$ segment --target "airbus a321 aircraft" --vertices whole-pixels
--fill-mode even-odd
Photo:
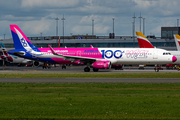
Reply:
[[[137,31],[139,32],[136,32],[137,37],[140,49],[141,48],[154,48],[154,47],[151,43],[143,34],[144,33]],[[180,48],[180,36],[178,35],[174,35],[174,38],[176,43],[177,49],[179,51],[168,51],[170,55],[171,54],[173,55],[178,59],[173,63],[176,64],[180,64],[180,50],[179,52]],[[165,52],[164,54],[166,54]]]
[[[163,53],[170,53],[167,51],[162,49],[154,48],[52,48],[50,45],[49,48],[38,48],[34,46],[20,29],[17,25],[10,25],[10,28],[12,33],[15,49],[9,50],[9,53],[17,55],[17,56],[29,59],[48,63],[57,64],[82,64],[87,65],[84,69],[85,73],[90,71],[90,67],[92,67],[94,72],[96,72],[100,69],[107,69],[111,68],[111,65],[116,64],[166,64],[175,62],[177,59],[175,56]]]

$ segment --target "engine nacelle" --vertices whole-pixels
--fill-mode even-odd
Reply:
[[[34,66],[38,67],[43,65],[43,63],[38,61],[34,61],[33,64]]]
[[[13,58],[10,56],[7,57],[7,58],[9,62],[13,62]]]
[[[93,68],[100,69],[107,69],[111,68],[111,62],[109,61],[97,61],[93,63],[92,66]]]
[[[1,56],[0,55],[1,59],[5,60],[6,58],[6,56],[2,55]]]

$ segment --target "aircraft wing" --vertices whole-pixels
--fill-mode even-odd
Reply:
[[[93,62],[97,61],[101,61],[103,59],[99,59],[87,57],[76,56],[64,55],[56,53],[53,48],[49,45],[48,45],[52,53],[55,55],[63,57],[67,60],[71,60],[72,59],[74,61],[78,61],[79,60],[84,62],[89,61],[87,62],[91,61]]]

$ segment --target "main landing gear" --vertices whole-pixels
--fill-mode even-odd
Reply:
[[[90,67],[85,67],[84,70],[84,72],[90,72]],[[100,70],[96,68],[93,68],[94,73],[95,72],[98,72]]]
[[[154,68],[155,72],[159,72],[159,69]]]
[[[90,68],[89,67],[85,67],[84,70],[84,72],[90,72]]]
[[[163,70],[163,68],[161,66],[155,65],[155,69],[154,67],[155,72],[159,72],[159,70]]]
[[[66,69],[66,65],[63,64],[62,67],[62,69]]]

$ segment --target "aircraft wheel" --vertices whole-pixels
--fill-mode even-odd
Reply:
[[[84,70],[84,72],[90,72],[90,68],[89,67],[85,67]]]
[[[159,69],[155,69],[155,72],[159,72]]]
[[[66,66],[64,65],[63,64],[62,69],[66,69]]]
[[[95,72],[98,72],[99,69],[95,68],[93,68],[94,73]]]

